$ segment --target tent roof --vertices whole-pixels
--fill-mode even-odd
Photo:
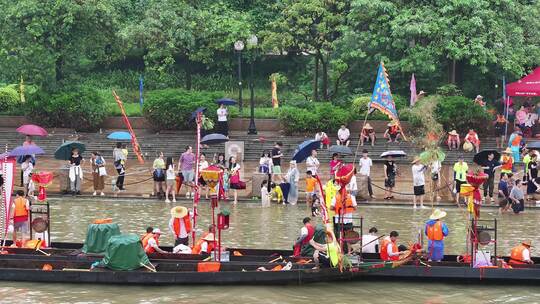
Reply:
[[[506,86],[506,90],[507,96],[540,96],[540,67],[537,67],[532,73],[517,81],[509,84]]]

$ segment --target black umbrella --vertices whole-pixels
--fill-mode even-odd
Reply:
[[[333,153],[337,153],[343,155],[351,155],[353,154],[352,150],[349,147],[341,145],[333,145],[329,148],[329,152],[333,154]]]
[[[499,160],[501,156],[501,155],[498,151],[489,149],[487,150],[483,150],[478,153],[474,155],[473,162],[481,166],[485,165],[485,164],[488,159],[488,155],[493,154],[494,156],[494,160]]]
[[[191,116],[190,121],[196,120],[194,119],[196,118],[198,113],[203,113],[208,109],[204,107],[198,107],[195,111],[191,113]]]
[[[389,151],[383,152],[380,156],[381,158],[385,158],[390,156],[393,157],[406,157],[407,155],[404,151],[398,150],[391,150],[393,151]]]
[[[222,134],[216,133],[212,133],[214,134],[209,134],[205,136],[201,139],[201,144],[211,145],[224,143],[229,141],[229,138],[225,136]]]
[[[220,104],[225,104],[223,105],[229,106],[236,105],[237,103],[237,101],[229,98],[222,98],[215,101],[217,102],[215,103]]]

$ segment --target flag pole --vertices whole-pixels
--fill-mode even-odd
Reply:
[[[504,74],[502,79],[503,89],[503,99],[504,105],[505,125],[505,134],[503,142],[506,142],[507,135],[508,129],[508,122],[509,98],[506,93],[506,80]]]
[[[353,162],[353,166],[356,162],[356,158],[357,159],[358,152],[362,139],[362,133],[366,124],[369,113],[370,108],[368,103],[368,109],[367,107],[366,112],[363,123],[360,133],[359,141],[358,142],[354,156]]]

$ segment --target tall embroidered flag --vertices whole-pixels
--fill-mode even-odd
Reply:
[[[398,115],[392,95],[390,89],[388,77],[387,73],[383,62],[381,62],[378,70],[376,82],[371,100],[367,108],[373,108],[379,110],[388,116],[391,120],[398,121]]]
[[[273,108],[277,108],[279,107],[279,103],[277,95],[277,85],[275,77],[272,77],[271,86],[271,92],[272,104]]]
[[[416,86],[416,82],[415,77],[413,72],[410,83],[410,94],[411,92],[410,99],[410,106],[413,107],[417,101],[418,99]]]
[[[144,159],[137,139],[134,131],[130,123],[124,108],[123,103],[120,98],[113,89],[112,93],[120,109],[122,114],[123,120],[132,138],[131,141],[133,149],[137,157],[140,164],[144,164]]]

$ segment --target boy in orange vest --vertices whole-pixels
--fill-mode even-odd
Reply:
[[[521,244],[513,248],[512,247],[509,263],[511,265],[530,264],[534,264],[534,263],[531,259],[530,252],[531,242],[529,241],[523,241]]]
[[[440,220],[446,216],[446,212],[442,211],[439,209],[435,209],[425,226],[425,233],[428,239],[428,255],[429,261],[436,261],[438,262],[442,260],[444,256],[444,243],[443,239],[448,235],[449,231],[447,225]]]
[[[17,237],[17,231],[21,231],[21,246],[24,245],[24,234],[28,233],[29,223],[29,202],[24,195],[24,191],[18,190],[16,193],[16,197],[12,206],[13,214],[12,216],[14,229],[13,230],[13,244],[16,246],[18,240]]]

